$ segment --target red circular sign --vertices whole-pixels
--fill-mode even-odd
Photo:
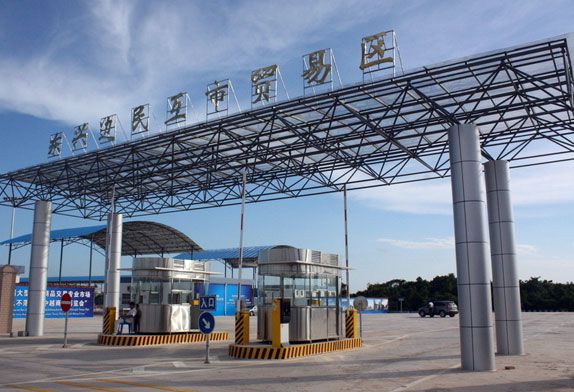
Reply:
[[[69,311],[72,305],[72,297],[67,293],[66,293],[62,295],[60,303],[62,311],[67,312]]]

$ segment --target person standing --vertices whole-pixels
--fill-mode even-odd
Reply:
[[[142,313],[140,308],[139,305],[140,304],[135,304],[135,308],[136,312],[135,312],[133,328],[133,333],[139,333],[140,329],[140,322]]]

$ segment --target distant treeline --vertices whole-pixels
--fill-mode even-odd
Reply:
[[[403,298],[402,311],[414,311],[430,301],[445,300],[452,300],[457,302],[457,283],[454,274],[437,276],[429,282],[419,277],[414,281],[409,281],[396,279],[383,283],[369,284],[366,290],[357,292],[353,296],[378,297],[384,297],[389,299],[389,310],[396,311],[400,309],[399,298]],[[526,281],[520,281],[522,311],[574,311],[574,283],[557,283],[547,280],[542,280],[538,277],[533,277]]]

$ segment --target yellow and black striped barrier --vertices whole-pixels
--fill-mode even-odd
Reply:
[[[180,344],[204,342],[206,341],[206,335],[198,332],[191,332],[189,333],[180,333],[157,335],[117,335],[103,334],[99,335],[97,343],[101,345],[116,346],[146,346],[153,345],[176,344]],[[229,332],[225,331],[220,332],[212,332],[210,335],[210,341],[225,341],[229,340]]]
[[[282,347],[273,347],[269,345],[229,345],[229,356],[238,359],[288,359],[322,354],[335,351],[354,349],[362,346],[362,341],[359,337],[354,339],[345,339],[333,341],[294,345],[290,345]]]
[[[109,335],[114,334],[115,330],[116,316],[116,308],[114,307],[107,307],[103,318],[103,323],[102,334],[107,335]]]
[[[355,309],[349,308],[346,313],[345,326],[346,338],[352,339],[360,337],[359,322],[358,311]]]
[[[235,322],[235,345],[249,345],[250,323],[250,314],[248,310],[242,310],[236,313]]]

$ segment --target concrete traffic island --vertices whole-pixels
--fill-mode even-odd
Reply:
[[[148,346],[155,345],[178,344],[184,344],[206,342],[206,335],[199,332],[180,332],[182,333],[158,334],[144,334],[130,335],[102,334],[98,335],[97,344],[111,346]],[[210,335],[210,341],[225,341],[229,340],[229,332],[225,331],[218,332],[212,332]]]
[[[233,344],[229,346],[229,356],[238,359],[273,359],[277,360],[311,356],[337,351],[349,350],[362,347],[362,339],[358,338],[349,338],[335,341],[295,344],[284,345],[283,347],[274,347],[267,344],[258,343],[246,345],[239,345]]]

